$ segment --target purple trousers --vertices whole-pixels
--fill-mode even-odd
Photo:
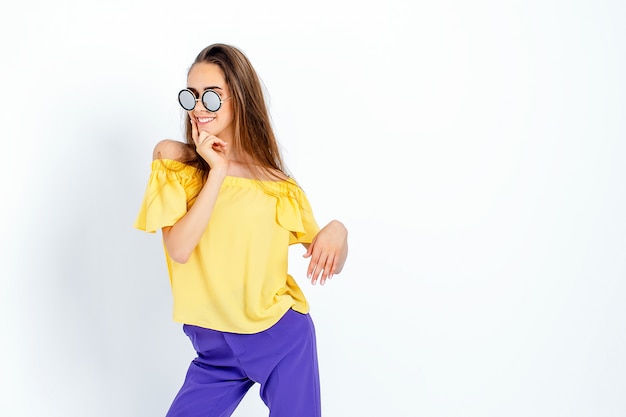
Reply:
[[[290,309],[274,326],[257,334],[243,334],[227,333],[185,324],[183,330],[191,340],[198,357],[191,362],[184,382],[168,412],[167,417],[219,417],[230,416],[250,388],[256,383],[260,383],[260,396],[270,411],[269,417],[321,417],[319,376],[314,326],[309,314],[302,314]]]

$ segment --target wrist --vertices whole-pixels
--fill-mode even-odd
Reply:
[[[209,170],[208,175],[209,178],[213,178],[217,179],[222,180],[227,176],[227,167],[214,167],[216,168],[211,167]]]
[[[330,221],[329,224],[331,224],[335,226],[340,228],[341,229],[347,234],[347,229],[343,223],[338,220],[335,219]]]

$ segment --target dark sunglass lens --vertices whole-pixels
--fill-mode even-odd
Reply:
[[[179,92],[178,99],[180,104],[185,110],[190,111],[194,109],[196,103],[196,99],[194,95],[191,91],[187,90],[183,90]]]
[[[202,100],[204,106],[207,110],[211,112],[215,112],[219,109],[221,105],[221,101],[219,96],[215,91],[208,90],[203,93]]]

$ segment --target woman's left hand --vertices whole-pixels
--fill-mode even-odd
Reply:
[[[341,222],[334,220],[319,231],[307,248],[304,258],[311,258],[307,272],[307,277],[311,279],[311,283],[315,284],[319,278],[322,285],[335,274],[341,272],[348,255],[347,229]]]

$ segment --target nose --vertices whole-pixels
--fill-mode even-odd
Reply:
[[[208,111],[205,107],[203,103],[201,98],[196,98],[195,101],[194,109],[191,111],[195,111],[198,107],[198,103],[200,105],[200,109],[197,110],[202,111]]]

